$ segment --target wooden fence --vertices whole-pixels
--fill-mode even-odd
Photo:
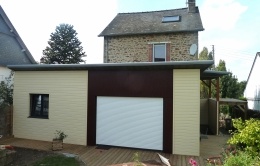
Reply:
[[[7,106],[3,108],[0,108],[0,135],[2,135],[4,137],[12,136],[13,134],[12,130],[13,126],[13,106]]]

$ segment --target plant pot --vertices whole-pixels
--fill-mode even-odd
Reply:
[[[52,150],[54,151],[58,150],[62,150],[63,148],[63,140],[55,139],[53,139],[52,144]]]

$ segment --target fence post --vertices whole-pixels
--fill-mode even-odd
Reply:
[[[11,105],[10,108],[10,136],[13,136],[13,105]]]

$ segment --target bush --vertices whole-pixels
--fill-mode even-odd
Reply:
[[[7,105],[12,105],[13,103],[13,82],[14,72],[12,71],[9,76],[5,78],[5,81],[1,81],[0,84],[0,107],[3,108]]]
[[[232,144],[238,146],[241,150],[245,150],[251,153],[251,155],[257,156],[259,154],[260,150],[260,120],[256,119],[245,120],[247,121],[243,122],[241,118],[237,119],[233,119],[233,126],[237,129],[232,133],[233,135],[228,141],[229,144]]]
[[[57,155],[59,156],[50,156],[46,157],[41,160],[34,163],[33,166],[80,166],[79,160],[78,162],[75,158],[71,157],[67,157],[62,155]]]
[[[235,154],[231,154],[227,156],[226,155],[224,161],[223,166],[259,166],[259,159],[257,157],[253,157],[249,154],[247,152],[239,151],[238,153],[234,155]]]

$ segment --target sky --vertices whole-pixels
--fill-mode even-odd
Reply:
[[[186,0],[97,0],[93,1],[87,0],[0,0],[0,4],[34,58],[39,62],[42,55],[42,51],[47,47],[47,43],[50,38],[50,34],[55,31],[56,26],[62,23],[65,23],[73,25],[78,34],[77,37],[82,43],[83,48],[87,55],[85,59],[87,63],[103,63],[103,37],[97,37],[106,26],[110,23],[117,13],[139,12],[171,9],[182,8],[186,8]],[[204,31],[199,32],[199,53],[205,46],[211,51],[214,44],[215,56],[215,64],[217,65],[220,59],[225,60],[227,69],[233,73],[240,81],[247,80],[256,52],[260,52],[260,9],[260,1],[256,0],[196,0],[196,4],[199,8],[202,20]]]

